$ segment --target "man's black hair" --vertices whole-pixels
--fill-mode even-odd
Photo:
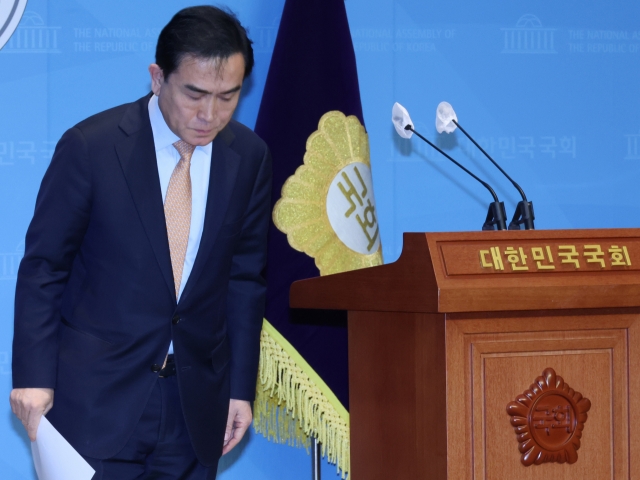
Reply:
[[[162,70],[165,78],[178,68],[183,58],[189,56],[199,58],[226,59],[235,54],[239,53],[243,55],[245,66],[244,78],[250,76],[254,63],[252,42],[248,37],[245,29],[233,13],[213,6],[196,6],[186,8],[178,12],[163,29],[159,36],[156,51],[156,62]]]

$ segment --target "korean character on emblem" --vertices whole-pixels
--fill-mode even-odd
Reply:
[[[362,186],[364,190],[359,194],[355,187],[346,173],[347,172],[342,172],[342,176],[349,188],[347,190],[341,182],[338,183],[338,187],[344,196],[348,201],[350,205],[349,209],[345,213],[345,217],[349,217],[356,209],[356,205],[353,199],[353,196],[357,200],[360,206],[364,206],[362,198],[366,196],[367,192],[366,186],[362,180],[356,168],[356,170]]]
[[[575,427],[575,423],[572,418],[575,414],[570,405],[557,405],[553,407],[549,406],[537,407],[533,413],[532,420],[532,424],[536,430],[537,429],[545,430],[547,435],[549,435],[551,430],[560,428],[565,429],[567,433],[572,433]]]
[[[372,204],[371,200],[367,198],[367,206],[364,210],[363,217],[362,219],[359,214],[356,214],[356,219],[368,241],[367,249],[370,253],[375,243],[379,233],[379,229],[377,225],[377,220],[375,214],[375,208]],[[373,235],[370,234],[369,229],[372,229],[374,226],[375,228]]]

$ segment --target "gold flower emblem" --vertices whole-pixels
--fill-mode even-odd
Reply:
[[[382,264],[382,253],[371,177],[368,138],[363,126],[355,116],[347,117],[339,111],[330,111],[322,116],[317,129],[307,140],[304,162],[283,185],[281,199],[276,203],[273,213],[273,221],[277,228],[286,234],[290,245],[314,258],[321,275],[329,274]]]
[[[591,402],[573,389],[551,368],[547,368],[523,394],[518,396],[515,401],[508,404],[507,412],[511,417],[511,424],[514,428],[522,455],[521,462],[526,466],[548,462],[567,463],[572,464],[578,460],[577,452]]]

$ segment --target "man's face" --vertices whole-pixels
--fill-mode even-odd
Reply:
[[[237,106],[245,70],[244,57],[239,52],[225,59],[213,59],[185,56],[177,68],[167,79],[158,65],[153,64],[149,67],[152,83],[152,90],[159,98],[159,107],[168,126],[181,139],[193,145],[204,146],[211,142],[220,131],[228,124]]]

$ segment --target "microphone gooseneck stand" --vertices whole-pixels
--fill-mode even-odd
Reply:
[[[513,218],[508,227],[509,230],[519,230],[521,225],[523,225],[525,230],[531,230],[535,229],[534,224],[534,219],[535,219],[532,202],[528,201],[523,190],[488,154],[464,129],[454,118],[452,121],[463,133],[503,174],[514,186],[519,192],[522,198],[522,200],[517,205]]]
[[[475,179],[488,189],[494,199],[494,202],[490,203],[486,219],[482,227],[482,230],[506,230],[506,215],[504,203],[500,202],[495,192],[489,184],[485,182],[459,163],[445,152],[415,130],[411,124],[404,126],[405,130],[410,130],[420,138]]]

